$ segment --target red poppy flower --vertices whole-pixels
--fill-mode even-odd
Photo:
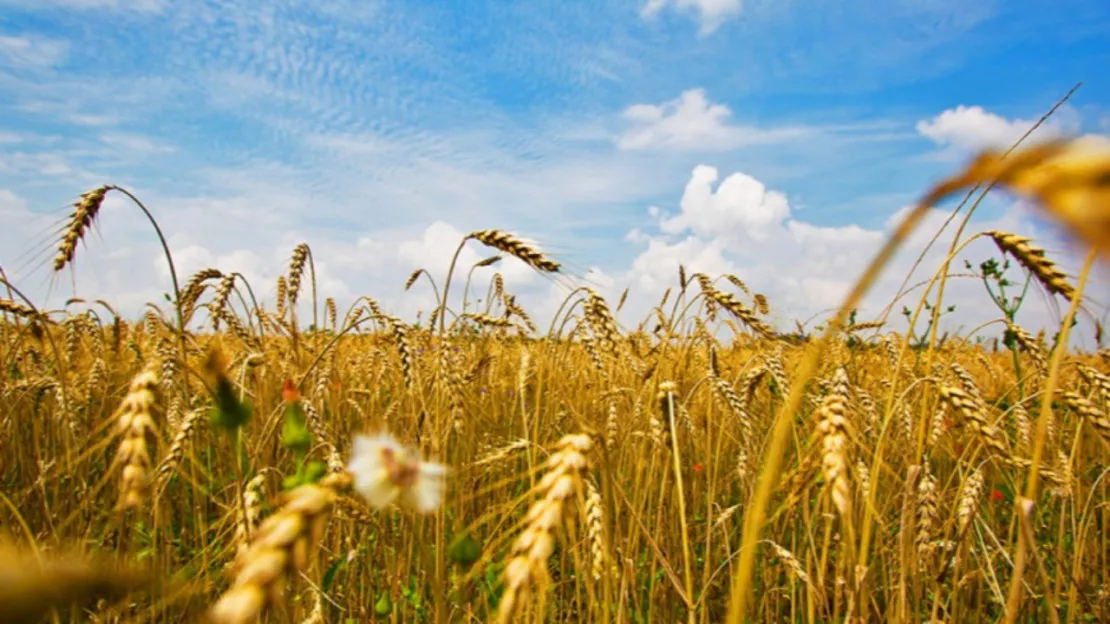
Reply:
[[[291,378],[286,378],[284,381],[282,396],[284,402],[289,403],[296,401],[300,398],[300,393],[297,387]]]
[[[997,489],[993,489],[991,495],[992,499],[996,501],[1000,501],[1005,499],[1005,495],[1001,491]]]
[[[704,469],[703,465],[700,463],[696,463],[693,467],[694,471],[698,473],[701,473]]]

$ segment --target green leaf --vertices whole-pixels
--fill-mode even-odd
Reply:
[[[217,384],[216,393],[216,406],[211,415],[212,421],[217,425],[229,429],[236,429],[246,424],[250,418],[250,410],[248,405],[238,399],[230,382],[222,378]]]
[[[388,615],[393,611],[393,606],[390,598],[388,592],[383,592],[375,604],[374,609],[376,615],[383,617]]]
[[[327,465],[325,462],[314,460],[305,465],[303,481],[306,483],[314,483],[323,477],[327,472]]]
[[[321,581],[321,590],[324,594],[329,590],[339,570],[344,568],[347,563],[347,557],[339,557],[325,572]]]
[[[468,567],[474,563],[481,556],[482,548],[478,541],[474,539],[470,533],[466,531],[457,536],[450,545],[448,554],[451,560],[463,566]]]
[[[300,454],[307,453],[312,443],[312,437],[307,428],[305,415],[302,407],[299,402],[291,402],[286,405],[285,419],[283,423],[282,438],[281,442],[282,446]]]

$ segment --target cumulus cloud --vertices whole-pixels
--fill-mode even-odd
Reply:
[[[724,257],[726,242],[722,239],[703,240],[695,236],[689,236],[681,240],[670,242],[665,238],[653,238],[648,241],[647,246],[633,261],[631,269],[633,280],[642,294],[657,294],[675,283],[678,267],[682,264],[690,273],[703,272],[716,275],[735,272],[735,265]]]
[[[695,13],[699,22],[699,36],[706,36],[714,32],[726,20],[741,15],[741,0],[649,0],[641,9],[641,16],[645,18],[652,18],[666,8],[685,13]]]
[[[944,111],[931,119],[919,121],[916,125],[917,132],[940,146],[972,151],[989,148],[994,149],[1003,149],[1012,145],[1035,125],[1035,119],[1010,119],[988,111],[980,106],[960,105]],[[1035,140],[1041,140],[1076,131],[1078,124],[1078,119],[1073,109],[1062,107],[1058,112],[1037,130],[1031,138]]]
[[[662,218],[659,225],[662,232],[670,234],[680,233],[688,229],[698,236],[711,236],[718,232],[739,229],[756,239],[765,238],[767,228],[781,223],[790,213],[787,198],[780,192],[767,189],[761,182],[746,174],[739,172],[730,175],[714,190],[711,186],[719,179],[717,168],[699,164],[693,171],[680,202],[680,213],[674,217]]]
[[[447,269],[465,233],[446,222],[437,220],[425,229],[419,238],[400,242],[397,248],[397,258],[403,266],[409,266],[413,268],[424,268],[434,275],[445,277]],[[523,284],[530,282],[537,275],[525,263],[475,242],[469,242],[459,254],[456,264],[456,271],[467,271],[473,265],[483,259],[496,255],[501,255],[503,259],[497,265],[476,270],[475,274],[479,277],[488,277],[495,271],[500,272],[510,283]]]
[[[910,208],[893,209],[881,230],[856,225],[826,226],[792,217],[786,196],[744,173],[733,173],[714,191],[711,186],[719,176],[714,166],[695,166],[681,198],[676,217],[654,208],[649,215],[658,231],[636,228],[626,239],[642,248],[626,272],[612,275],[614,284],[609,296],[617,296],[619,289],[631,284],[634,295],[628,308],[642,315],[675,280],[679,264],[689,272],[702,271],[714,276],[733,273],[754,290],[766,294],[772,304],[772,323],[784,330],[792,329],[794,320],[823,319],[840,305],[879,248]],[[905,332],[906,322],[898,313],[903,305],[914,308],[922,292],[917,282],[928,279],[944,262],[952,228],[926,253],[915,273],[912,266],[952,213],[934,208],[887,267],[860,307],[861,318],[872,318],[890,306],[889,327]],[[968,277],[962,263],[966,259],[974,265],[999,253],[988,238],[980,238],[971,243],[949,268],[954,275],[946,289],[946,302],[957,306],[957,312],[944,319],[944,329],[966,332],[980,323],[999,317],[977,279]],[[986,229],[1000,229],[1028,234],[1045,246],[1066,271],[1077,272],[1080,258],[1070,251],[1060,233],[1037,222],[1021,205],[1014,205],[992,220],[974,221],[964,237]],[[1018,320],[1034,328],[1053,327],[1062,314],[1057,302],[1033,292]],[[1102,269],[1092,280],[1092,297],[1103,306],[1108,277]],[[987,338],[998,333],[986,329]],[[895,302],[899,292],[906,294]]]

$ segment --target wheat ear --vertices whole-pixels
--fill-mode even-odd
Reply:
[[[53,262],[53,268],[55,272],[60,271],[73,261],[78,243],[84,236],[89,226],[95,221],[110,187],[102,186],[84,193],[74,204],[74,211],[69,215],[68,222],[65,232],[58,246],[58,250]]]
[[[584,474],[588,469],[589,463],[586,455],[593,445],[588,435],[578,434],[565,436],[547,462],[547,471],[534,489],[540,498],[530,507],[524,519],[525,527],[512,546],[511,556],[503,572],[504,592],[499,603],[495,621],[499,624],[517,621],[531,605],[534,598],[538,595],[542,604],[543,593],[550,582],[547,561],[555,549],[555,532],[571,517],[569,512],[575,501],[584,495]]]
[[[280,604],[286,584],[296,571],[304,570],[309,564],[308,558],[322,537],[329,515],[338,496],[337,489],[345,488],[350,482],[350,476],[345,473],[332,473],[316,484],[302,485],[287,493],[285,504],[261,524],[251,537],[249,545],[237,558],[233,566],[234,579],[229,590],[209,609],[208,618],[214,624],[246,624],[257,621],[267,610]]]
[[[488,229],[471,232],[468,236],[486,245],[518,258],[537,270],[554,273],[559,271],[561,266],[533,246],[513,234],[500,230]]]
[[[127,394],[114,415],[117,425],[117,431],[123,436],[116,453],[115,462],[120,468],[119,505],[120,510],[140,507],[149,490],[152,465],[151,450],[157,439],[157,431],[153,419],[153,411],[156,406],[160,367],[153,360],[133,378]]]

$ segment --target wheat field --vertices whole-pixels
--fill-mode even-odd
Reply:
[[[458,283],[471,267],[451,266],[447,283],[433,284],[440,305],[422,326],[391,316],[370,296],[341,311],[315,284],[313,248],[295,247],[272,310],[260,305],[242,275],[209,269],[173,281],[173,301],[148,305],[142,318],[125,319],[102,301],[79,313],[39,309],[5,278],[0,307],[0,464],[3,483],[0,609],[6,622],[690,622],[1110,622],[1110,353],[1067,349],[1093,263],[1110,261],[1110,153],[1062,140],[1004,156],[989,152],[931,191],[898,228],[822,333],[778,332],[767,319],[775,304],[733,276],[677,272],[672,287],[640,324],[621,327],[614,319],[623,305],[584,287],[571,290],[549,327],[538,327],[496,274],[489,284]],[[983,342],[938,333],[948,266],[939,266],[908,317],[916,332],[898,333],[890,318],[858,319],[852,310],[928,205],[979,185],[1000,185],[1030,196],[1090,251],[1082,274],[1067,275],[1028,237],[997,231],[955,234],[953,250],[974,236],[993,239],[999,257],[976,268],[1000,312]],[[549,276],[562,273],[561,263],[512,233],[481,229],[461,240],[491,253],[483,263],[522,262]],[[1068,312],[1059,328],[1033,333],[1015,324],[1012,295],[1024,282],[1055,297]],[[80,196],[57,244],[54,271],[67,269],[107,194],[128,191],[107,185]],[[468,293],[462,309],[447,306],[452,288]],[[418,268],[404,287],[431,275]]]

